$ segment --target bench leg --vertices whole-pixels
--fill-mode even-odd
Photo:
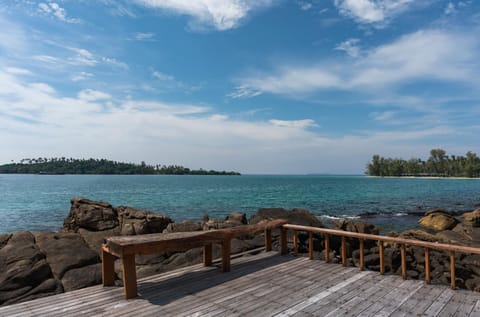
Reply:
[[[265,251],[267,252],[272,251],[272,233],[271,229],[265,229],[265,234],[264,232],[265,238]]]
[[[205,245],[203,251],[203,258],[204,266],[212,266],[212,244],[207,244],[209,245]]]
[[[104,250],[102,250],[102,282],[103,286],[110,286],[114,285],[115,276],[114,263],[116,257],[109,253]]]
[[[287,229],[286,229],[283,227],[281,227],[281,232],[280,230],[281,236],[280,235],[281,245],[281,253],[282,255],[286,255],[288,253],[287,236]]]
[[[135,255],[127,255],[122,257],[123,263],[123,276],[124,290],[124,294],[126,299],[133,298],[137,296],[137,285],[136,272],[135,259]]]
[[[231,247],[231,243],[230,239],[225,239],[222,243],[222,272],[229,272],[230,270],[230,259]]]

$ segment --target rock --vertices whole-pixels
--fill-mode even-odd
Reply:
[[[472,291],[480,292],[480,277],[473,277],[473,278],[466,280],[465,283],[466,288]]]
[[[60,285],[55,279],[51,278],[44,281],[37,286],[29,290],[25,293],[21,294],[24,289],[20,289],[13,292],[9,292],[5,293],[0,291],[0,304],[2,302],[2,298],[7,297],[11,297],[2,303],[3,305],[8,305],[21,302],[28,301],[38,298],[49,296],[62,293],[64,288]],[[13,295],[19,295],[17,296],[12,296]]]
[[[114,227],[118,226],[118,221],[117,214],[113,207],[109,203],[89,200],[85,198],[73,198],[71,201],[71,207],[70,212],[64,221],[64,225],[62,229],[63,232],[77,232],[80,227],[91,231],[100,231],[114,228]]]
[[[401,238],[418,240],[430,242],[438,242],[439,238],[438,237],[434,235],[421,230],[417,230],[413,229],[414,230],[407,230],[403,232],[398,236]]]
[[[464,223],[474,227],[480,227],[480,208],[470,212],[465,213],[462,215],[462,219]]]
[[[53,277],[50,268],[45,259],[45,255],[35,244],[34,236],[30,232],[24,231],[15,233],[12,235],[4,247],[0,249],[0,305],[19,301],[26,296],[33,294],[32,292],[45,281]]]
[[[202,231],[203,229],[202,224],[200,223],[196,223],[187,220],[180,223],[169,223],[166,229],[163,230],[163,233],[182,232]]]
[[[358,221],[354,222],[350,220],[345,220],[343,219],[334,223],[334,228],[336,229],[345,231],[361,233],[378,235],[379,234],[379,230],[372,224],[368,223],[364,221]]]
[[[67,271],[64,275],[61,281],[65,292],[82,288],[99,284],[102,282],[102,271],[101,264],[97,263],[79,268],[72,269]]]
[[[426,212],[424,217],[417,222],[422,226],[426,228],[436,230],[436,231],[449,230],[453,228],[457,225],[458,221],[452,214],[442,209],[433,209]]]
[[[307,210],[303,209],[296,209],[288,210],[281,208],[260,208],[255,215],[251,216],[249,223],[254,225],[262,220],[285,219],[291,224],[303,225],[307,226],[320,227],[325,227],[322,223],[314,214]]]
[[[119,206],[117,209],[119,223],[120,227],[120,231],[122,235],[133,235],[153,233],[160,233],[167,228],[168,224],[173,222],[169,217],[151,212],[124,206]]]
[[[436,234],[436,236],[439,242],[450,244],[462,245],[476,247],[480,247],[480,243],[477,241],[470,240],[465,237],[466,236],[462,234],[455,231],[450,230],[446,230]]]
[[[231,228],[236,226],[243,225],[240,223],[236,223],[228,222],[224,220],[220,219],[211,219],[209,220],[203,224],[203,230],[205,231],[214,229],[218,229]]]
[[[465,240],[472,241],[470,242],[474,245],[480,245],[480,227],[473,227],[469,225],[462,223],[460,223],[451,230],[453,231],[460,234],[464,236]]]
[[[228,215],[225,220],[230,223],[231,223],[244,224],[242,225],[248,224],[247,217],[246,219],[246,214],[242,212],[233,212]]]
[[[78,234],[83,238],[89,248],[95,252],[100,256],[102,252],[102,245],[106,237],[116,236],[120,235],[120,231],[118,227],[117,228],[100,231],[91,231],[81,228],[78,230]]]
[[[66,271],[75,268],[79,268],[88,265],[101,262],[100,261],[98,254],[89,248],[79,234],[71,233],[40,232],[35,234],[36,241],[38,246],[46,255],[46,259],[49,264],[53,274],[56,279],[61,280]]]
[[[9,239],[11,238],[12,234],[0,234],[0,249],[4,247],[8,242]]]

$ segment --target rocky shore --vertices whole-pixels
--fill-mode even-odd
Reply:
[[[101,283],[101,245],[107,236],[170,232],[197,231],[231,227],[249,223],[254,224],[264,219],[284,218],[293,224],[323,227],[321,221],[307,210],[272,208],[259,209],[248,221],[244,212],[233,212],[224,219],[204,219],[200,222],[184,221],[176,224],[167,216],[125,206],[115,207],[105,202],[92,201],[84,198],[73,198],[71,202],[71,209],[60,232],[34,232],[24,231],[11,234],[0,234],[0,305],[6,305],[69,291]],[[436,209],[427,212],[419,222],[426,230],[410,230],[400,233],[391,233],[390,235],[422,240],[480,247],[480,209],[457,217],[441,209]],[[182,252],[168,253],[137,257],[137,273],[139,277],[160,273],[180,267],[200,263],[203,251],[199,248]],[[458,287],[480,291],[480,255],[457,254],[456,275]],[[448,254],[431,250],[432,283],[449,284],[450,273]],[[408,247],[407,252],[408,277],[417,279],[424,278],[424,252],[422,248]],[[232,253],[237,253],[262,247],[264,242],[262,234],[232,240]],[[388,245],[385,250],[386,273],[400,274],[400,251],[397,245]],[[372,225],[362,221],[339,221],[333,225],[337,229],[357,232],[378,234],[378,229]],[[365,267],[372,270],[379,270],[378,246],[373,240],[365,244]],[[348,265],[358,265],[359,258],[358,241],[349,240],[347,244]],[[315,235],[314,240],[315,256],[323,259],[324,243],[322,235]],[[335,261],[339,261],[340,247],[340,238],[331,237],[331,258]],[[307,234],[299,234],[300,252],[307,252]],[[121,276],[121,266],[119,262],[116,266],[117,277]],[[221,254],[218,246],[213,248],[215,258]],[[274,247],[278,247],[278,236],[274,234]]]

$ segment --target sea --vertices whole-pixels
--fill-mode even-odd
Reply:
[[[0,174],[0,233],[8,233],[22,230],[39,231],[59,231],[69,211],[71,197],[81,197],[108,202],[115,206],[124,205],[168,215],[175,221],[202,219],[204,215],[214,218],[224,218],[232,211],[243,211],[250,217],[260,208],[280,207],[289,209],[300,208],[309,210],[328,225],[341,219],[363,220],[375,224],[383,233],[416,228],[418,219],[428,210],[434,208],[443,208],[458,214],[480,207],[480,179],[377,178],[364,176],[310,175],[252,175],[230,176],[116,175],[38,175]]]

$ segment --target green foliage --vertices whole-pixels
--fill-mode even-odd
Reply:
[[[480,158],[474,153],[470,151],[464,156],[448,156],[443,149],[432,149],[430,152],[430,157],[425,161],[417,158],[413,158],[407,161],[399,158],[384,158],[378,155],[374,155],[371,162],[367,163],[366,174],[372,176],[424,176],[447,177],[463,177],[476,178],[480,177]]]
[[[39,158],[29,159],[31,158],[22,159],[19,163],[15,163],[0,165],[0,173],[21,174],[121,174],[125,175],[134,174],[150,174],[173,175],[241,175],[237,172],[216,171],[212,170],[191,170],[182,166],[174,165],[167,166],[163,165],[149,165],[142,161],[140,165],[131,163],[125,163],[101,159],[76,159],[63,157],[61,158]]]

